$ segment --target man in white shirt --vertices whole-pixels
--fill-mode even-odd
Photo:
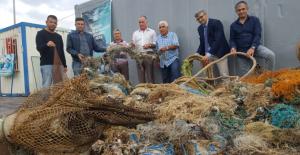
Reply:
[[[145,16],[140,16],[138,22],[139,20],[139,29],[134,32],[132,38],[132,44],[141,52],[145,52],[148,54],[154,54],[154,50],[156,42],[156,34],[154,30],[149,28],[148,29],[148,24],[147,17]],[[140,83],[154,83],[153,68],[153,59],[143,59],[141,63],[137,63],[138,78],[139,78]]]

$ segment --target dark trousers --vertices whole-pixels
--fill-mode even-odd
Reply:
[[[168,66],[169,67],[164,66],[164,68],[161,68],[162,73],[162,77],[163,83],[171,83],[176,79],[180,77],[180,68],[179,59],[176,59],[173,63]]]
[[[143,59],[141,63],[137,63],[137,67],[138,77],[140,83],[154,83],[153,68],[154,67],[153,64],[154,60],[150,58],[148,59]]]
[[[113,64],[112,69],[114,72],[118,72],[122,74],[125,78],[127,80],[129,80],[129,75],[128,64],[128,60],[126,59],[117,59]]]

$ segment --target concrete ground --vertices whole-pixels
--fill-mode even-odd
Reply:
[[[0,118],[2,118],[2,117],[10,114],[17,110],[21,104],[25,101],[26,97],[0,97]],[[9,150],[7,145],[0,142],[0,154],[3,155],[10,155]]]
[[[19,106],[25,101],[26,97],[0,97],[0,118],[13,112],[18,109]]]

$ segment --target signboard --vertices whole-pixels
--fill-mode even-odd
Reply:
[[[14,70],[14,54],[1,54],[0,57],[0,76],[11,76],[13,74]]]
[[[95,38],[97,43],[101,46],[105,46],[109,44],[111,41],[111,0],[103,0],[98,6],[92,9],[82,12],[82,16],[84,19],[86,23],[85,27],[86,31],[91,33],[94,37]],[[99,54],[98,53],[94,53],[94,55],[99,56]]]

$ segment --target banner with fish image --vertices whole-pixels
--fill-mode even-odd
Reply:
[[[111,26],[111,0],[104,0],[99,6],[93,9],[86,11],[82,13],[82,17],[83,17],[86,23],[85,28],[85,30],[93,35],[97,43],[102,47],[108,45],[111,41],[111,31],[112,33]],[[102,55],[102,53],[96,53],[95,51],[94,56],[97,57]]]

